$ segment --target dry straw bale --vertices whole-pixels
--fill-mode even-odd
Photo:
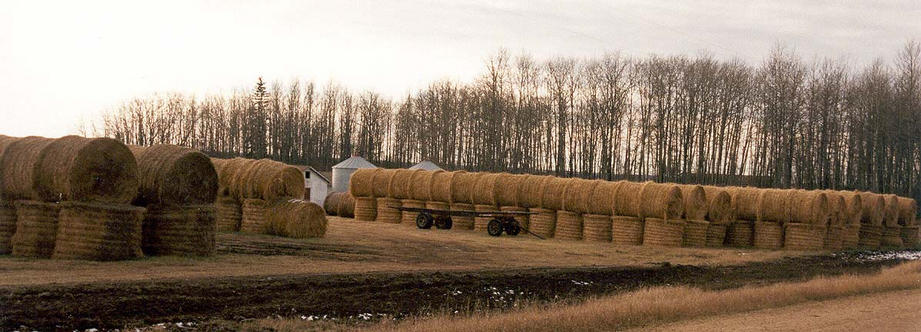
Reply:
[[[563,209],[563,203],[565,199],[565,187],[575,179],[569,178],[563,178],[551,177],[551,178],[543,182],[541,190],[541,208],[547,209],[558,210]]]
[[[884,225],[880,239],[880,245],[883,247],[902,247],[903,243],[901,237],[901,226],[890,227]]]
[[[904,226],[912,226],[916,224],[916,218],[918,211],[918,205],[915,199],[903,197],[898,197],[899,214],[898,221],[899,225]]]
[[[822,250],[824,243],[824,235],[827,231],[825,226],[821,226],[807,223],[786,223],[784,226],[784,248],[788,250],[809,250],[807,251]]]
[[[842,249],[843,240],[842,236],[845,226],[841,225],[829,225],[827,228],[827,232],[824,241],[823,248],[830,250],[838,250]]]
[[[861,226],[858,222],[857,224],[848,224],[843,226],[840,232],[841,246],[842,249],[853,249],[859,247],[860,230]]]
[[[728,223],[720,222],[713,222],[711,221],[708,227],[707,232],[706,246],[711,247],[722,247],[725,243],[728,225]]]
[[[212,164],[215,165],[215,169],[218,177],[218,195],[232,196],[232,187],[243,169],[250,163],[255,162],[254,160],[243,158],[223,159],[211,158]]]
[[[371,183],[371,195],[365,195],[365,197],[388,197],[391,195],[391,191],[390,187],[393,179],[399,169],[376,169],[372,174]]]
[[[337,207],[339,203],[339,198],[335,192],[327,195],[323,203],[323,207],[326,213],[331,216],[338,216],[338,211]]]
[[[250,233],[266,233],[266,221],[265,217],[266,211],[266,201],[259,199],[244,199],[242,206],[242,215],[240,231]]]
[[[612,217],[609,215],[585,214],[583,216],[583,237],[585,241],[608,242],[612,241]]]
[[[772,189],[768,189],[760,191],[757,206],[757,213],[756,221],[770,221],[783,223],[792,221],[791,208],[793,190]]]
[[[595,188],[599,183],[597,180],[573,179],[565,186],[564,193],[563,209],[569,211],[581,213],[585,213],[589,212],[589,208],[593,203],[591,200],[591,195]]]
[[[0,135],[0,156],[2,156],[5,150],[11,143],[16,141],[22,137],[13,137],[4,135]]]
[[[355,197],[355,207],[354,209],[355,219],[361,221],[373,221],[376,219],[377,211],[377,203],[376,198],[372,197],[360,197]]]
[[[671,184],[661,184],[649,181],[644,183],[624,182],[618,187],[618,192],[615,202],[615,212],[619,215],[635,216],[640,218],[651,217],[666,219],[680,219],[684,212],[684,202],[680,189],[677,185]]]
[[[754,223],[750,221],[738,220],[727,225],[726,242],[729,246],[738,247],[749,247],[753,246]]]
[[[678,185],[681,190],[683,201],[684,199],[684,218],[690,220],[698,220],[700,221],[705,220],[708,212],[706,189],[699,185]]]
[[[783,228],[782,223],[770,221],[755,221],[753,227],[753,245],[755,248],[766,249],[779,249],[783,247]]]
[[[254,198],[260,198],[267,201],[273,201],[281,199],[298,198],[303,198],[305,191],[303,173],[295,167],[279,162],[267,159],[261,159],[251,165],[250,171],[244,173],[246,182],[240,184],[246,189],[241,197]]]
[[[557,218],[556,211],[542,208],[529,208],[529,212],[538,213],[530,215],[530,223],[529,228],[530,232],[546,239],[553,237],[556,226]]]
[[[340,192],[342,193],[337,193],[339,198],[338,199],[338,203],[336,207],[337,211],[336,215],[347,218],[352,218],[356,215],[354,214],[355,208],[355,198],[350,194],[346,192]]]
[[[129,203],[138,195],[139,185],[139,171],[136,159],[125,144],[110,138],[86,138],[78,136],[66,136],[55,140],[43,149],[35,166],[33,187],[43,201],[76,201],[110,203]],[[213,202],[213,194],[207,202]]]
[[[643,246],[650,246],[679,247],[683,244],[684,230],[686,223],[684,220],[670,220],[648,217],[645,221],[643,236]]]
[[[883,224],[887,227],[892,227],[899,226],[898,219],[899,221],[899,201],[898,196],[891,194],[886,194],[888,195],[883,195],[884,199],[884,211]]]
[[[34,187],[34,173],[38,163],[41,151],[55,140],[47,138],[30,136],[16,140],[8,144],[0,160],[0,198],[7,201],[22,200],[29,200],[40,199]]]
[[[519,185],[518,198],[517,197],[518,206],[529,208],[539,208],[541,203],[543,183],[553,178],[549,176],[530,175],[526,175]]]
[[[381,222],[395,224],[401,223],[402,219],[402,212],[396,208],[403,206],[400,199],[388,197],[377,197],[377,205],[376,221]]]
[[[242,208],[240,203],[232,197],[228,196],[219,196],[215,203],[217,231],[228,231],[232,232],[239,231],[242,223]]]
[[[60,208],[60,204],[26,200],[20,200],[13,202],[16,209],[16,230],[11,239],[12,254],[16,256],[27,257],[50,258],[54,250],[58,224],[58,216]]]
[[[617,187],[614,197],[613,211],[615,215],[642,217],[642,214],[639,208],[642,201],[640,195],[645,184],[639,182],[621,181]]]
[[[496,202],[501,206],[519,206],[519,194],[521,186],[527,175],[501,173],[496,181]]]
[[[205,256],[213,254],[215,247],[216,215],[214,205],[189,205],[185,206],[167,205],[149,205],[143,219],[142,228],[142,249],[145,255],[170,255],[193,256]]]
[[[529,215],[523,214],[521,215],[514,215],[513,217],[519,224],[522,229],[522,231],[528,229],[529,225]],[[527,212],[529,209],[521,207],[515,206],[501,206],[498,210],[505,212]]]
[[[864,248],[875,249],[880,247],[883,228],[883,225],[862,224],[859,231],[859,246]]]
[[[494,219],[494,217],[474,217],[474,231],[486,231],[490,220]],[[474,211],[479,212],[494,212],[498,211],[498,207],[493,205],[485,204],[474,204]]]
[[[843,223],[848,225],[855,224],[860,224],[861,222],[863,210],[862,196],[858,192],[852,191],[838,191],[837,193],[844,198],[845,203],[844,208],[845,218]]]
[[[478,178],[482,175],[482,173],[470,172],[458,172],[452,179],[452,203],[462,203],[473,204],[473,199],[472,201],[475,186]]]
[[[702,247],[706,246],[707,240],[707,232],[709,228],[709,222],[702,220],[687,220],[684,231],[683,240],[683,246],[694,247]]]
[[[869,192],[860,192],[861,200],[862,214],[861,222],[862,224],[877,225],[883,225],[885,201],[882,195]]]
[[[473,230],[475,222],[474,217],[470,216],[452,216],[452,229],[457,230]],[[455,211],[475,211],[474,205],[466,203],[450,203],[450,210]]]
[[[903,226],[900,233],[904,246],[909,247],[916,247],[919,243],[919,226]]]
[[[443,211],[450,210],[450,204],[445,202],[435,201],[425,201],[423,206],[427,209],[434,210],[439,210]]]
[[[370,169],[358,169],[353,172],[349,180],[349,193],[355,197],[374,197],[374,180],[377,174],[383,170],[379,168],[372,168]]]
[[[432,193],[433,177],[438,173],[443,173],[443,170],[430,171],[426,170],[420,170],[412,174],[410,186],[410,198],[423,201],[428,201],[432,200]]]
[[[415,226],[415,221],[420,212],[401,211],[401,219],[400,223],[406,225],[410,225]],[[420,200],[407,199],[403,199],[399,201],[401,207],[412,208],[425,208],[425,202]]]
[[[711,222],[726,223],[732,220],[733,216],[733,212],[731,207],[732,199],[729,193],[724,189],[726,188],[711,186],[704,186],[705,193],[707,200],[707,215],[706,219]]]
[[[267,228],[268,234],[292,238],[316,238],[325,236],[328,222],[322,207],[312,202],[300,199],[289,199],[275,201],[267,207],[266,214],[266,222],[269,226]]]
[[[113,204],[91,203],[68,201],[60,204],[59,224],[52,258],[59,259],[81,259],[103,261],[125,260],[142,257],[142,222],[146,209],[125,204]]]
[[[4,201],[0,201],[0,255],[8,254],[12,252],[11,240],[16,230],[16,210],[11,202]]]
[[[839,226],[844,224],[848,218],[847,211],[846,201],[843,195],[842,195],[837,191],[824,191],[828,198],[829,222],[829,226]]]
[[[407,199],[411,198],[411,186],[414,175],[420,172],[424,172],[424,170],[418,169],[396,169],[389,181],[389,192],[388,197],[399,199]],[[376,181],[375,186],[379,185]]]
[[[828,199],[827,195],[820,191],[791,190],[789,206],[791,221],[801,223],[808,223],[820,226],[827,226],[830,211]]]
[[[502,174],[492,173],[479,173],[482,174],[478,177],[474,187],[473,195],[472,199],[474,204],[498,206],[497,195],[497,183]]]
[[[161,144],[148,147],[133,146],[129,147],[137,160],[139,181],[139,193],[132,204],[143,206],[151,204],[187,205],[200,205],[214,202],[218,189],[217,173],[211,160],[204,154],[197,150],[174,145]]]
[[[433,175],[432,182],[432,200],[448,203],[452,203],[452,187],[453,177],[460,172],[452,172],[444,171],[442,172],[437,172]]]
[[[593,188],[589,195],[587,207],[588,209],[588,213],[604,215],[614,215],[614,203],[618,187],[623,181],[614,182],[601,180],[596,180],[597,184]]]
[[[563,210],[557,210],[557,219],[554,234],[554,238],[564,240],[581,240],[583,237],[582,230],[583,232],[583,223],[584,221],[582,215],[579,213]]]
[[[644,221],[640,218],[628,216],[612,216],[612,243],[620,245],[642,245],[644,229]]]
[[[734,219],[752,221],[758,220],[761,199],[761,195],[765,190],[760,188],[748,187],[726,187],[731,197],[731,211],[733,211]]]

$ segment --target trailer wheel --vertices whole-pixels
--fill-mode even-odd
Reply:
[[[489,235],[494,236],[499,236],[502,234],[503,230],[502,222],[500,220],[496,219],[491,219],[488,224],[487,227],[487,231]]]
[[[433,218],[429,213],[425,212],[421,212],[417,215],[416,220],[416,224],[419,229],[429,229],[432,227],[433,223]]]
[[[521,228],[517,222],[512,222],[506,230],[507,235],[515,236],[517,235],[521,232]]]
[[[439,216],[434,219],[434,224],[437,229],[451,229],[453,225],[452,219],[448,216]]]

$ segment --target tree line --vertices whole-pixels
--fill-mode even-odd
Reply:
[[[753,65],[739,60],[719,60],[709,56],[653,56],[634,58],[613,54],[592,58],[557,57],[540,61],[528,55],[512,56],[501,50],[486,60],[483,72],[472,82],[439,81],[403,97],[389,98],[371,91],[355,92],[335,84],[317,86],[313,82],[265,83],[260,77],[254,88],[200,98],[183,94],[166,94],[132,99],[104,114],[96,133],[139,145],[169,143],[194,147],[216,156],[262,157],[324,169],[356,153],[381,166],[398,167],[429,159],[447,169],[538,173],[585,177],[731,185],[872,190],[921,197],[921,45],[910,41],[888,62],[879,60],[859,68],[833,58],[808,61],[781,47],[775,47],[761,63]]]

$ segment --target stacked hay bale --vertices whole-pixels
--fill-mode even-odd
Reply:
[[[417,189],[420,190],[426,190],[425,196],[418,196],[421,197],[425,197],[424,207],[433,210],[450,210],[450,206],[449,202],[450,198],[449,191],[446,196],[443,191],[445,186],[438,183],[448,182],[450,186],[450,182],[445,180],[453,176],[452,172],[447,172],[442,170],[438,170],[432,172],[425,187]],[[439,191],[437,196],[435,191]]]
[[[765,190],[763,189],[748,187],[729,187],[726,191],[730,194],[731,200],[731,207],[734,217],[731,223],[728,223],[725,238],[726,244],[735,247],[750,247],[754,245],[754,222],[759,220],[760,207]]]
[[[837,192],[844,200],[843,223],[840,236],[841,240],[841,248],[846,249],[851,249],[859,247],[859,238],[863,209],[862,197],[858,192],[850,191],[839,191]]]
[[[328,194],[324,201],[324,205],[323,207],[327,214],[333,216],[338,216],[348,218],[354,218],[355,198],[349,192],[334,192],[329,194]]]
[[[15,256],[41,258],[50,258],[54,252],[57,239],[57,227],[59,219],[60,204],[30,200],[18,200],[14,202],[16,210],[16,231],[11,239],[11,253]]]
[[[709,226],[709,222],[704,220],[686,220],[683,238],[683,246],[694,247],[703,247],[707,245],[707,241]]]
[[[410,170],[408,182],[405,185],[405,190],[406,197],[400,200],[401,207],[416,208],[425,208],[427,201],[431,200],[431,185],[434,172],[420,169]],[[401,211],[401,223],[410,226],[415,226],[415,221],[419,214],[419,212]]]
[[[520,206],[527,209],[528,212],[532,213],[528,218],[529,225],[528,229],[533,233],[544,238],[552,237],[556,221],[556,214],[554,210],[545,209],[541,208],[542,189],[545,182],[550,180],[550,176],[527,175],[522,178],[518,188],[518,194],[517,201]]]
[[[732,199],[729,193],[725,188],[712,186],[704,186],[705,193],[707,200],[707,214],[706,218],[709,222],[707,233],[706,245],[710,247],[719,247],[723,245],[726,235],[727,225],[732,222],[733,216],[733,212],[731,208]]]
[[[496,200],[500,207],[498,210],[508,212],[528,212],[528,208],[520,202],[520,194],[522,185],[528,175],[507,174],[503,174],[497,179],[496,188]],[[514,218],[522,228],[522,230],[527,230],[529,226],[529,217],[526,213],[519,215],[515,215]]]
[[[475,180],[471,196],[471,200],[474,204],[474,210],[477,212],[495,212],[499,211],[498,203],[496,197],[496,187],[500,174],[490,173],[474,173]],[[489,223],[494,217],[474,217],[474,231],[486,231]]]
[[[645,220],[645,226],[643,236],[643,246],[650,246],[680,247],[682,245],[684,230],[686,222],[683,220],[669,220],[658,218],[647,217]]]
[[[841,250],[843,241],[842,236],[844,232],[844,223],[847,218],[847,212],[846,201],[843,195],[836,191],[823,191],[828,197],[828,207],[830,212],[828,220],[827,237],[826,235],[823,247],[826,249],[835,250]]]
[[[823,235],[825,231],[825,227],[819,227],[815,225],[806,223],[788,223],[784,225],[784,248],[791,250],[821,250],[823,247]]]
[[[625,245],[639,245],[643,243],[645,225],[644,220],[636,217],[624,216],[612,216],[612,242],[616,244]]]
[[[243,200],[242,209],[242,220],[240,230],[241,232],[252,233],[267,233],[265,218],[266,210],[266,201],[261,199],[247,198]]]
[[[779,249],[783,247],[783,229],[780,223],[776,222],[762,221],[755,221],[753,227],[753,247],[761,249]]]
[[[644,220],[643,245],[666,246],[681,246],[684,235],[684,220],[680,219],[684,213],[684,201],[681,190],[676,184],[662,184],[651,182],[640,183],[624,181],[617,186],[617,196],[614,201],[614,211],[617,215],[637,217]]]
[[[706,245],[707,233],[709,227],[709,223],[706,219],[708,212],[708,202],[705,189],[699,185],[679,185],[684,201],[684,218],[687,222],[684,231],[683,246],[702,247]]]
[[[901,237],[901,226],[899,223],[900,207],[899,198],[895,195],[889,194],[884,196],[884,220],[880,240],[880,245],[886,247],[900,247],[903,245]]]
[[[395,208],[402,207],[402,200],[408,198],[409,188],[409,181],[413,174],[414,170],[400,169],[383,169],[374,176],[374,193],[377,209],[375,221],[396,224],[402,223],[403,212]],[[415,219],[415,213],[407,212],[409,218]]]
[[[456,171],[450,176],[448,184],[440,183],[436,191],[450,190],[450,199],[449,203],[451,211],[476,211],[471,199],[476,181],[476,173],[470,173],[462,171]],[[453,222],[452,229],[459,230],[473,230],[475,226],[475,221],[474,217],[468,216],[457,216],[452,218]],[[444,197],[444,193],[438,193],[439,196]]]
[[[57,214],[59,207],[55,204],[41,204],[38,200],[38,195],[33,187],[34,169],[42,150],[54,141],[52,139],[31,136],[12,140],[8,142],[0,159],[0,189],[5,205],[15,208],[16,224],[13,233],[9,235],[9,245],[12,255],[30,257],[50,257],[54,245],[57,223]],[[13,203],[18,200],[33,201]]]
[[[586,241],[605,242],[612,242],[612,218],[610,215],[588,214],[583,214],[583,237]]]
[[[243,158],[236,158],[217,162],[219,190],[219,196],[227,196],[232,197],[241,204],[241,221],[240,232],[269,233],[268,226],[266,220],[266,209],[280,201],[304,197],[305,191],[302,172],[295,167],[279,162],[267,159],[256,160]]]
[[[354,215],[355,219],[361,221],[372,221],[376,219],[376,200],[374,196],[373,183],[377,173],[383,170],[375,167],[374,169],[358,169],[351,175],[349,186],[349,194],[355,198]]]
[[[862,204],[862,216],[861,225],[859,233],[859,246],[867,248],[879,248],[881,240],[884,216],[885,201],[882,195],[866,192],[860,192]]]
[[[580,179],[571,179],[566,182],[563,190],[561,209],[557,211],[557,222],[555,232],[555,238],[570,240],[582,240],[584,237],[584,220],[583,213],[588,212],[588,207],[592,192],[598,183],[595,181]],[[596,233],[592,237],[599,237]]]
[[[539,226],[532,223],[532,227],[538,227],[541,236],[545,236],[559,237],[557,233],[560,223],[565,221],[566,225],[566,233],[560,238],[567,239],[572,239],[576,237],[574,229],[577,225],[581,227],[581,218],[571,212],[563,211],[564,194],[567,184],[574,179],[568,178],[547,177],[541,184],[539,189],[540,193],[540,208],[543,209],[536,212],[545,215],[541,219],[542,225]],[[547,217],[553,216],[552,220]],[[559,220],[566,217],[564,221]],[[546,211],[553,211],[552,214]]]
[[[207,256],[213,254],[215,247],[216,217],[215,208],[213,204],[190,205],[176,205],[157,204],[148,206],[147,210],[143,217],[141,246],[145,255],[166,255]]]
[[[16,230],[16,210],[12,200],[4,197],[3,182],[4,176],[2,167],[0,169],[0,255],[11,253],[12,249],[11,240]],[[9,145],[19,139],[19,138],[0,135],[0,162],[2,162],[4,152]]]
[[[918,208],[916,200],[909,198],[899,197],[899,223],[902,227],[901,228],[900,235],[904,246],[913,247],[918,245],[919,239],[919,228],[916,223],[916,219]]]
[[[242,206],[236,199],[230,196],[219,196],[215,203],[217,231],[234,232],[239,232],[242,222]]]
[[[316,204],[305,200],[292,198],[285,200],[276,200],[266,211],[266,234],[275,235],[293,238],[313,238],[325,236],[328,222],[323,208]]]

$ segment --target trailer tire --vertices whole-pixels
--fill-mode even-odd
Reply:
[[[487,231],[489,235],[499,237],[502,233],[504,228],[501,221],[495,218],[490,220],[487,226]]]
[[[420,212],[417,216],[415,222],[416,220],[416,224],[419,229],[429,229],[432,227],[433,223],[433,218],[429,213],[425,212]]]
[[[439,216],[434,219],[434,224],[437,229],[451,229],[453,225],[452,219],[448,216]]]

